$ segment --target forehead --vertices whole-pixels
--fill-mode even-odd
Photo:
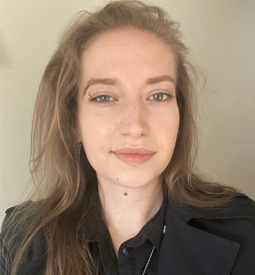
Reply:
[[[99,35],[91,41],[84,50],[81,57],[81,72],[89,77],[91,72],[102,74],[114,72],[117,73],[133,73],[142,71],[146,74],[152,74],[148,77],[153,77],[155,74],[160,75],[168,73],[173,77],[175,77],[175,58],[169,46],[159,38],[150,32],[132,27],[125,27],[112,30],[103,33]]]

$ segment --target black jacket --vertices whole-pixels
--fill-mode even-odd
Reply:
[[[168,205],[166,217],[166,232],[163,239],[160,252],[158,270],[157,275],[255,275],[255,203],[247,197],[241,194],[234,198],[230,204],[216,208],[209,208],[209,209],[186,207],[170,200]],[[46,244],[43,234],[38,239],[33,242],[18,268],[17,275],[39,275],[43,274],[46,260]],[[4,270],[4,263],[1,256],[0,267],[0,274],[5,275],[9,274],[9,270]],[[9,232],[2,232],[3,236]],[[2,246],[2,250],[6,249]]]

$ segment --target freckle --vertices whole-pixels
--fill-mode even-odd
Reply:
[[[116,178],[117,182],[119,179],[120,178]]]
[[[127,193],[125,191],[124,196],[127,196]]]

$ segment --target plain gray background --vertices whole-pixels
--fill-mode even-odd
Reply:
[[[255,137],[255,86],[254,82],[255,62],[255,37],[254,33],[255,19],[255,0],[161,0],[152,2],[166,9],[175,20],[180,22],[185,42],[191,50],[191,58],[202,70],[206,78],[206,84],[202,82],[198,90],[199,108],[199,130],[200,136],[199,167],[207,176],[213,180],[226,183],[237,187],[254,199],[255,195],[255,147],[254,143]],[[3,219],[5,209],[22,201],[28,193],[31,185],[31,181],[28,167],[31,125],[34,102],[42,73],[58,42],[61,32],[70,20],[78,11],[83,9],[92,10],[107,1],[93,1],[71,0],[1,0],[1,79],[0,118],[1,122],[0,157],[0,188],[1,193],[0,220]]]

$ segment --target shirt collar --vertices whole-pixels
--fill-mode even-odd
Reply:
[[[158,211],[143,227],[140,231],[135,237],[131,239],[126,241],[124,244],[129,247],[136,247],[141,245],[144,243],[149,239],[152,244],[152,245],[156,247],[157,250],[160,250],[160,248],[163,236],[163,232],[165,223],[165,219],[167,206],[167,197],[165,193],[164,196],[161,208]]]

